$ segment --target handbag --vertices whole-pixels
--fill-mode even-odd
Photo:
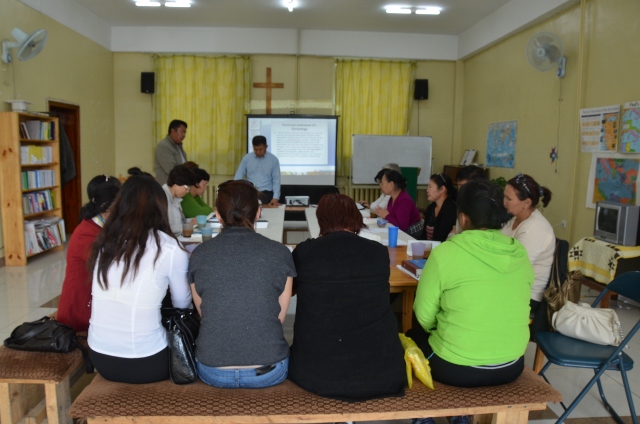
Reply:
[[[557,253],[560,248],[560,242],[556,242],[556,252],[552,266],[549,284],[544,293],[544,297],[547,303],[547,315],[548,323],[552,322],[553,314],[561,309],[567,301],[575,302],[579,302],[579,291],[574,289],[580,286],[580,280],[583,274],[579,271],[573,271],[566,274],[566,263],[562,271],[559,262],[561,255]]]
[[[170,352],[170,361],[169,372],[171,380],[176,384],[187,384],[195,382],[197,378],[197,370],[195,358],[195,343],[199,330],[200,323],[196,311],[191,309],[167,308],[162,308],[161,311],[163,325],[167,331],[168,340]]]
[[[409,226],[406,232],[409,236],[416,238],[420,237],[422,234],[424,230],[425,221],[426,220],[422,219],[417,222]]]
[[[76,337],[76,333],[74,329],[58,322],[54,319],[46,316],[39,320],[31,322],[26,322],[20,325],[13,330],[9,338],[4,340],[4,346],[12,349],[28,351],[68,353],[78,347]]]
[[[622,329],[619,318],[613,309],[603,308],[593,308],[589,305],[585,303],[578,304],[568,301],[559,311],[553,314],[552,325],[558,332],[566,336],[596,344],[618,346],[623,341]]]

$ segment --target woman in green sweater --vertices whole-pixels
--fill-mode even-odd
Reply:
[[[515,380],[522,372],[524,365],[524,354],[529,338],[529,300],[534,273],[525,248],[516,240],[503,235],[499,229],[510,219],[503,207],[503,195],[498,187],[483,181],[471,181],[462,186],[458,195],[457,211],[462,232],[432,251],[417,287],[414,310],[420,326],[407,332],[430,360],[433,379],[445,384],[461,387],[474,387],[504,384]],[[453,417],[452,423],[469,423],[468,416]],[[430,419],[422,419],[415,422],[430,423]]]
[[[189,192],[183,197],[181,205],[186,218],[192,218],[201,215],[209,215],[213,210],[210,206],[205,203],[201,196],[207,189],[210,179],[210,175],[205,170],[198,168],[194,168],[191,170],[195,173],[198,184],[195,186],[191,186]]]

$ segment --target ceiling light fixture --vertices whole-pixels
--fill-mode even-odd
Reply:
[[[386,9],[386,13],[401,14],[410,14],[412,13],[411,9],[405,7],[397,6],[388,6]]]
[[[285,4],[289,11],[290,12],[292,12],[295,6],[294,4],[294,0],[285,0]]]
[[[416,14],[435,15],[439,15],[441,11],[441,8],[437,7],[422,7],[420,8],[416,8],[415,12]]]
[[[135,4],[140,7],[157,7],[161,6],[161,3],[156,1],[137,1]]]
[[[180,7],[187,8],[191,7],[191,4],[185,1],[174,1],[172,2],[166,2],[164,3],[165,7]]]

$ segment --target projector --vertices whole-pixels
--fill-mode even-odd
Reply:
[[[285,196],[285,202],[286,206],[309,206],[309,196]]]

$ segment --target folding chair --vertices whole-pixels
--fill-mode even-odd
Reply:
[[[606,370],[620,370],[633,423],[638,424],[630,387],[626,373],[633,368],[633,359],[623,352],[624,348],[640,328],[640,318],[619,346],[604,346],[575,339],[553,332],[540,332],[535,335],[536,343],[548,359],[548,361],[539,374],[550,384],[544,374],[552,363],[561,366],[579,368],[590,368],[594,370],[595,375],[584,388],[568,408],[561,402],[561,406],[566,410],[556,423],[562,423],[569,415],[592,387],[597,383],[599,392],[605,407],[618,423],[624,423],[620,417],[606,399],[600,379]],[[611,281],[593,303],[591,307],[597,307],[603,297],[608,291],[612,291],[640,303],[640,271],[633,271],[622,274]]]

